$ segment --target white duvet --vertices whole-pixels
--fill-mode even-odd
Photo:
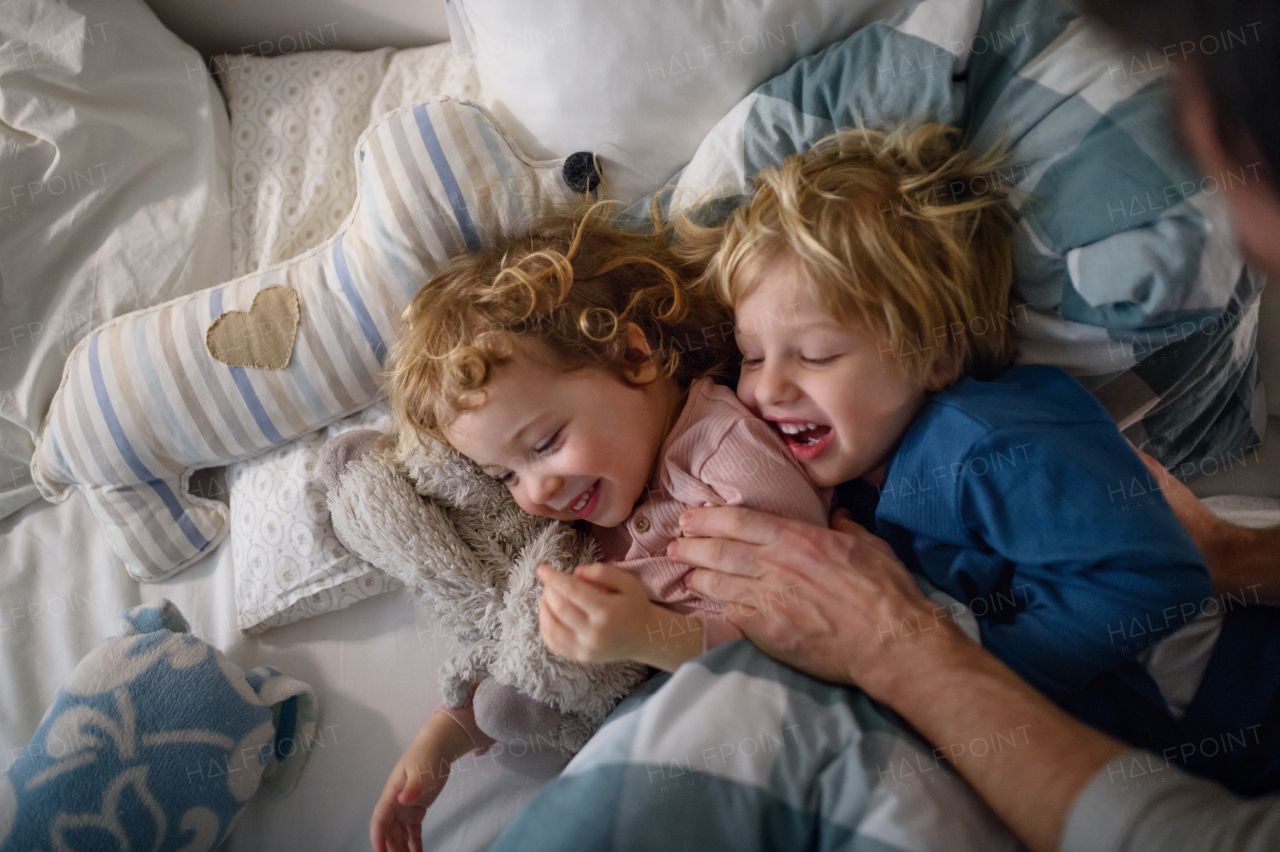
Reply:
[[[0,518],[38,497],[27,470],[41,420],[58,385],[67,353],[89,329],[122,314],[219,283],[230,276],[229,223],[225,202],[231,158],[227,115],[198,53],[167,31],[141,0],[70,1],[7,0],[0,10],[0,273]]]

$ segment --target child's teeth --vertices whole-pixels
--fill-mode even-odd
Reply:
[[[573,511],[579,511],[584,508],[588,501],[591,493],[590,489],[582,495],[580,497],[573,507]]]

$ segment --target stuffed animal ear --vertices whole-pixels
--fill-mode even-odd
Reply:
[[[375,429],[349,431],[339,435],[326,442],[320,453],[319,463],[321,478],[330,491],[341,490],[342,478],[351,463],[377,449],[380,439],[387,436]]]

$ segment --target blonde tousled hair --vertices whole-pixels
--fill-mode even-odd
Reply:
[[[1008,298],[1012,276],[1011,217],[1004,204],[1014,181],[999,152],[973,154],[960,147],[960,131],[950,126],[927,124],[888,132],[858,128],[842,130],[757,175],[755,196],[718,228],[699,228],[686,221],[679,227],[690,253],[711,255],[702,284],[711,286],[729,305],[737,305],[759,285],[765,272],[782,257],[793,256],[822,309],[843,322],[862,320],[887,343],[881,352],[892,352],[897,365],[928,388],[967,375],[988,378],[1011,361],[1012,347]]]
[[[624,226],[605,202],[545,217],[519,235],[500,236],[492,247],[454,257],[425,284],[404,312],[402,328],[391,353],[388,389],[397,425],[444,440],[443,430],[456,414],[484,403],[481,391],[494,368],[519,353],[564,372],[597,366],[624,380],[627,368],[635,366],[634,350],[628,352],[627,331],[632,323],[643,331],[658,369],[684,389],[697,377],[719,373],[735,352],[730,314],[713,292],[688,286],[705,270],[705,263],[673,251],[671,228],[658,227],[645,232]]]

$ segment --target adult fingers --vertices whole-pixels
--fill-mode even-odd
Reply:
[[[872,547],[887,555],[895,555],[891,546],[886,542],[868,531],[862,526],[852,520],[844,510],[840,510],[831,517],[831,529],[852,535],[864,545]]]
[[[672,541],[667,547],[667,555],[671,560],[696,567],[708,568],[727,573],[750,577],[758,576],[760,569],[758,563],[760,546],[729,538],[711,537],[707,538],[679,538]]]
[[[713,569],[695,568],[685,576],[685,584],[690,589],[725,604],[735,604],[753,596],[762,586],[755,578],[741,576]]]
[[[754,544],[766,544],[776,539],[785,527],[794,522],[769,513],[740,506],[695,507],[685,511],[679,519],[682,535],[728,539]]]

